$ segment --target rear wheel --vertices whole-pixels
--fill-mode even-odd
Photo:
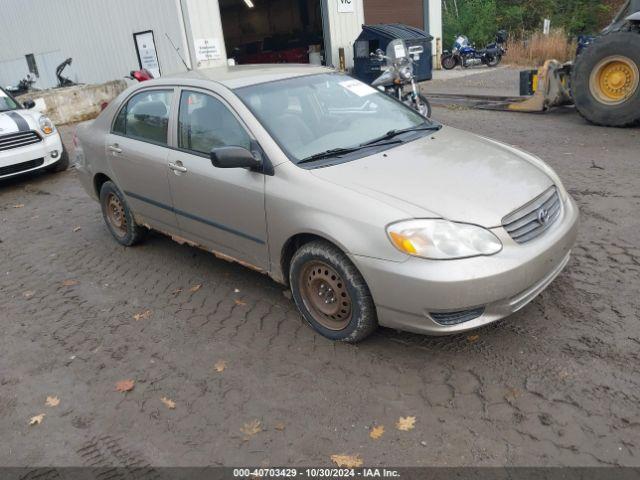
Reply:
[[[640,33],[621,32],[599,37],[577,57],[572,74],[572,92],[577,109],[582,116],[591,122],[600,125],[618,127],[630,126],[640,121]]]
[[[332,340],[354,343],[361,341],[372,333],[378,326],[375,306],[368,288],[361,274],[345,254],[332,244],[324,241],[316,241],[303,245],[294,255],[291,262],[289,278],[294,301],[305,320],[320,334]]]
[[[113,236],[119,243],[125,246],[132,246],[142,241],[147,232],[146,228],[137,224],[121,192],[113,182],[107,181],[102,186],[100,192],[100,201],[104,220]]]
[[[488,67],[494,67],[498,66],[501,62],[502,58],[499,54],[495,56],[491,56],[487,58],[487,63],[486,63]]]

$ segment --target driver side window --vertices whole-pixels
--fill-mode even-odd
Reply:
[[[201,154],[209,155],[210,151],[215,148],[227,146],[238,146],[250,149],[251,140],[247,132],[230,110],[219,100],[210,95],[192,91],[183,91],[180,100],[178,127],[178,144],[179,148]]]

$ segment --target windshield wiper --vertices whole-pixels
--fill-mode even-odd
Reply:
[[[406,133],[418,131],[437,131],[441,129],[443,125],[430,125],[423,124],[416,126],[398,130],[394,129],[379,137],[365,143],[361,146],[367,146],[376,144],[383,141],[391,139],[399,135]]]
[[[302,159],[297,162],[298,166],[300,164],[307,163],[322,159],[334,157],[351,153],[370,147],[392,145],[402,143],[400,140],[395,140],[390,142],[371,144],[367,143],[363,144],[353,147],[337,148],[318,153]]]

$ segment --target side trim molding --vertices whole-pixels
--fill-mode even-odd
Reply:
[[[210,220],[173,207],[137,194],[129,191],[124,191],[125,195],[129,196],[138,200],[171,212],[186,218],[203,223],[218,229],[252,241],[256,243],[264,245],[266,242],[263,240],[219,223]]]

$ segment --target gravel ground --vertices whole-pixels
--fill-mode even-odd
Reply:
[[[99,465],[331,465],[331,454],[359,455],[367,465],[509,465],[640,466],[640,422],[640,214],[640,131],[590,127],[569,108],[541,116],[435,107],[434,116],[445,123],[520,146],[546,159],[559,173],[583,212],[580,234],[571,262],[550,288],[522,311],[495,325],[464,336],[432,338],[383,329],[359,346],[333,344],[304,325],[283,288],[264,276],[155,234],[139,247],[125,249],[110,239],[98,207],[80,188],[73,170],[57,175],[34,175],[0,183],[0,323],[4,331],[0,339],[0,466]],[[415,429],[403,432],[394,427],[400,417],[415,416]],[[136,383],[129,393],[116,392],[116,383],[129,378]],[[384,434],[376,441],[368,435],[375,424],[384,426]],[[58,406],[45,406],[47,396],[59,397]],[[45,413],[40,424],[29,426],[30,418]],[[71,129],[63,129],[67,145]],[[476,74],[473,81],[490,82]]]

